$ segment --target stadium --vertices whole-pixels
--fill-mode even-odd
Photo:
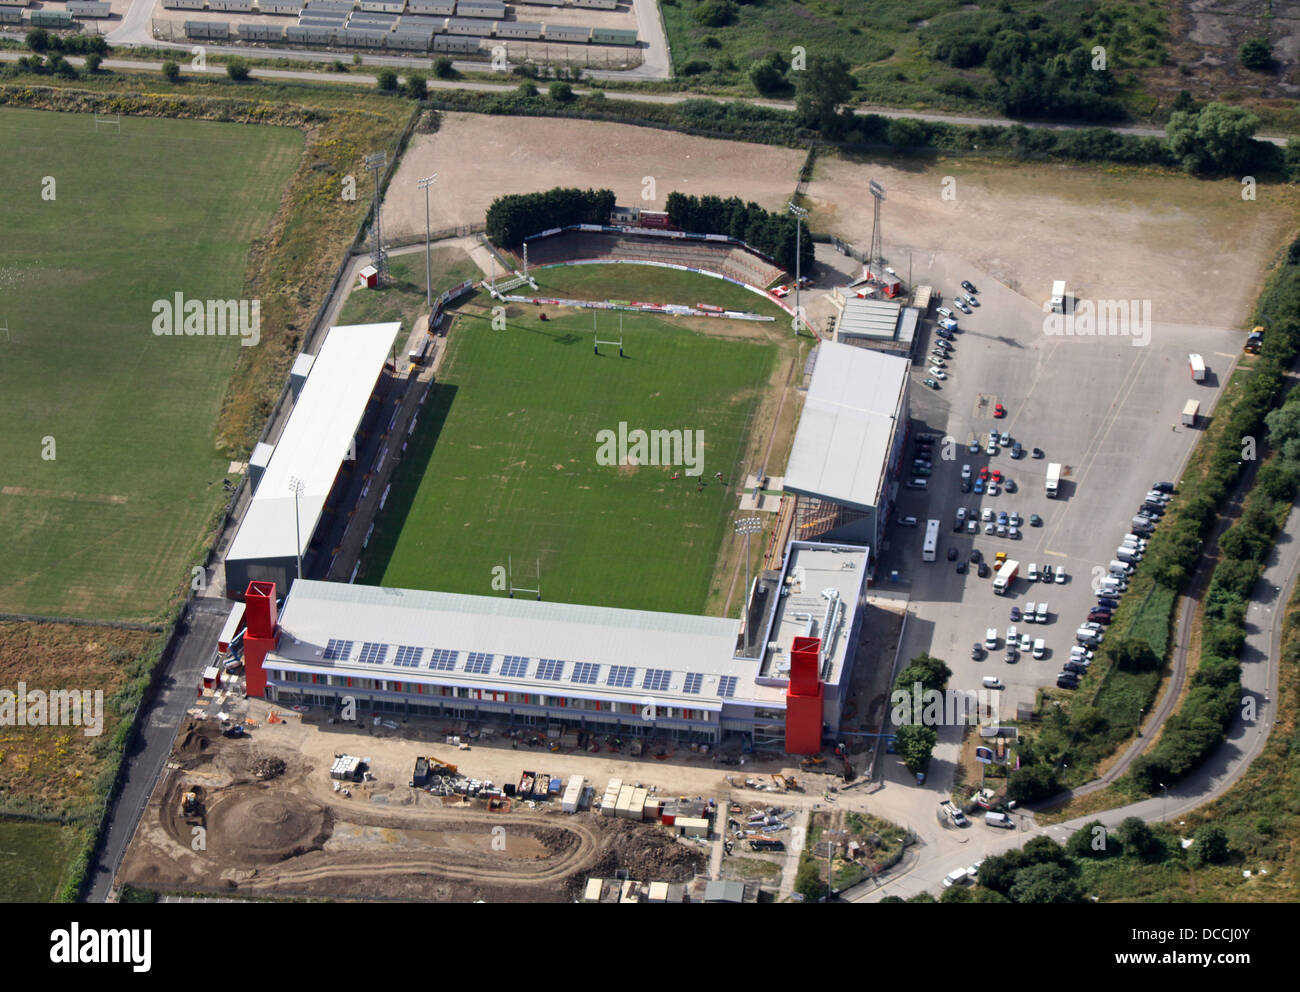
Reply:
[[[739,483],[740,453],[752,449],[755,409],[775,364],[752,341],[711,339],[701,327],[785,328],[786,304],[765,289],[784,274],[769,258],[730,238],[639,226],[640,217],[621,211],[610,224],[551,229],[527,240],[522,258],[497,256],[517,270],[456,307],[450,322],[439,305],[429,322],[435,335],[412,334],[414,353],[441,352],[445,363],[427,381],[409,425],[391,401],[398,324],[335,326],[314,356],[300,357],[290,386],[296,401],[279,439],[250,460],[254,498],[224,562],[227,594],[238,598],[218,644],[223,659],[242,655],[247,694],[288,705],[354,707],[364,714],[667,739],[710,746],[737,739],[756,750],[815,755],[840,726],[866,619],[873,553],[891,509],[908,428],[907,360],[895,354],[826,341],[818,345],[780,499]],[[706,434],[723,434],[725,457],[689,479],[672,466],[594,464],[591,427],[622,417],[636,423],[668,423],[693,401]],[[738,533],[738,512],[767,510],[770,536],[761,566],[724,617],[704,610],[723,543]],[[346,580],[320,581],[339,570],[334,536],[385,462],[402,458],[373,521],[361,515],[343,527],[366,527],[368,550]],[[656,273],[698,299],[613,300],[589,298],[613,287],[640,295]],[[488,585],[489,565],[526,546],[527,578]],[[549,273],[581,276],[587,299],[543,296]],[[731,420],[712,416],[700,392],[735,395]],[[492,308],[511,312],[509,332],[491,330]],[[730,380],[723,363],[736,355],[752,356]],[[687,506],[704,520],[684,527]]]

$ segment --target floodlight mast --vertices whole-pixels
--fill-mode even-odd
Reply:
[[[796,336],[801,332],[799,326],[802,318],[800,303],[801,277],[801,222],[808,214],[808,209],[797,205],[791,200],[787,205],[790,213],[796,217],[796,273],[795,296],[795,326]]]
[[[745,536],[745,555],[746,577],[745,587],[742,597],[742,611],[744,615],[745,631],[745,640],[744,651],[748,654],[751,637],[751,628],[748,605],[749,601],[750,579],[750,546],[749,539],[751,534],[762,530],[762,519],[757,517],[737,519],[734,524],[734,532]]]
[[[430,312],[430,320],[432,316],[431,251],[431,240],[429,194],[429,188],[436,183],[439,174],[435,173],[430,176],[417,181],[417,187],[423,189],[425,194],[426,218],[426,272],[427,306]]]
[[[299,513],[299,501],[305,490],[305,486],[302,480],[296,475],[289,479],[289,491],[294,495],[295,521],[295,551],[297,563],[297,579],[302,580],[302,564],[300,530]]]
[[[386,167],[387,159],[385,150],[367,156],[364,161],[366,170],[374,172],[375,177],[373,211],[374,246],[372,250],[372,260],[377,272],[377,285],[381,287],[388,285],[389,279],[387,254],[383,248],[380,209],[380,190],[381,174]]]
[[[871,270],[871,275],[876,281],[880,281],[881,267],[883,260],[883,253],[881,223],[881,204],[886,198],[885,188],[873,178],[868,185],[869,192],[873,199],[873,223],[871,244],[868,254],[868,264]]]

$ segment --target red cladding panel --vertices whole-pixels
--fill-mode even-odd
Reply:
[[[247,629],[246,637],[257,638],[275,638],[277,625],[276,586],[275,582],[259,581],[249,582],[245,596],[245,620]]]
[[[794,638],[791,653],[791,666],[789,688],[791,694],[802,696],[820,693],[819,662],[821,639],[816,637],[798,636]]]
[[[812,755],[821,752],[821,738],[823,707],[823,695],[820,686],[815,694],[805,695],[787,694],[786,733],[786,752],[790,754],[803,755]]]
[[[265,697],[266,679],[263,663],[267,653],[276,646],[279,638],[251,638],[246,636],[244,642],[245,693],[248,697],[261,698]]]

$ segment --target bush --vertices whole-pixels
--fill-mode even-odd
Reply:
[[[707,0],[694,10],[694,19],[703,26],[710,27],[717,27],[729,24],[734,20],[737,12],[737,7],[733,0]]]
[[[91,73],[97,73],[102,62],[102,56],[96,53],[90,53],[85,56],[85,69]]]
[[[378,90],[386,92],[393,92],[397,90],[398,86],[398,76],[392,69],[381,69],[376,76],[376,83]]]
[[[232,59],[226,65],[227,74],[230,79],[236,81],[244,81],[249,79],[250,75],[250,71],[248,66],[242,59]]]
[[[703,74],[712,71],[713,67],[711,63],[705,60],[691,60],[681,67],[680,73],[684,76],[694,76]]]
[[[435,60],[433,67],[433,71],[435,76],[440,79],[452,79],[459,78],[460,74],[455,68],[452,59],[444,56]]]
[[[167,60],[162,65],[161,69],[163,77],[168,81],[173,83],[179,80],[181,75],[179,64],[172,60]]]
[[[1195,868],[1208,864],[1220,864],[1227,860],[1229,851],[1226,832],[1218,824],[1208,823],[1198,828],[1193,835],[1194,842],[1189,850],[1190,860]]]
[[[557,80],[550,83],[548,90],[550,98],[556,102],[565,103],[571,102],[575,98],[573,90],[570,84],[563,81]]]
[[[530,81],[525,81],[518,87],[516,92],[519,97],[526,99],[531,99],[539,96],[539,91],[535,84]]]
[[[789,65],[779,53],[775,53],[763,59],[753,62],[749,72],[749,79],[759,94],[770,95],[784,92],[790,88],[785,74]]]
[[[1263,38],[1254,38],[1246,41],[1240,46],[1238,56],[1243,67],[1255,71],[1269,70],[1273,65],[1273,55],[1269,42]]]
[[[406,96],[413,100],[421,101],[427,99],[428,93],[428,88],[427,81],[424,76],[413,73],[407,77],[405,85],[405,92]]]
[[[1051,796],[1058,790],[1059,786],[1055,770],[1049,765],[1042,763],[1024,765],[1012,775],[1008,787],[1008,796],[1021,804],[1034,802]]]
[[[36,28],[27,32],[25,39],[27,47],[34,52],[43,53],[49,50],[50,46],[51,37],[46,30],[40,28]]]

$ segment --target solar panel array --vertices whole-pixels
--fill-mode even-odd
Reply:
[[[324,654],[324,660],[341,660],[345,659],[350,655],[354,642],[350,640],[334,639],[330,639],[327,644]]]
[[[358,661],[364,664],[381,664],[385,661],[390,646],[388,644],[373,642],[365,642],[362,647]]]
[[[485,653],[471,652],[466,663],[464,671],[470,674],[486,675],[490,673],[492,665],[494,659],[494,655]]]
[[[522,678],[526,676],[529,665],[530,659],[522,656],[506,656],[503,660],[499,674],[504,677]]]
[[[700,694],[703,680],[703,674],[695,672],[688,672],[686,676],[683,692],[689,694]]]
[[[598,677],[600,664],[585,662],[577,662],[574,666],[571,676],[571,681],[578,684],[592,685],[596,683]]]
[[[535,677],[540,680],[557,681],[561,679],[565,665],[565,661],[554,659],[539,659]]]
[[[671,671],[658,669],[646,669],[642,684],[642,688],[649,691],[664,691],[668,689],[671,678]]]
[[[615,665],[610,667],[609,673],[606,680],[606,685],[619,688],[627,688],[631,687],[635,672],[635,668],[627,666],[621,666]]]
[[[398,647],[394,664],[399,667],[418,667],[424,652],[424,648],[404,645],[403,645]]]
[[[459,656],[459,652],[446,649],[433,649],[428,667],[433,670],[450,671],[454,669]]]
[[[738,682],[738,678],[734,676],[724,676],[720,678],[717,695],[722,698],[729,698],[734,697]]]

